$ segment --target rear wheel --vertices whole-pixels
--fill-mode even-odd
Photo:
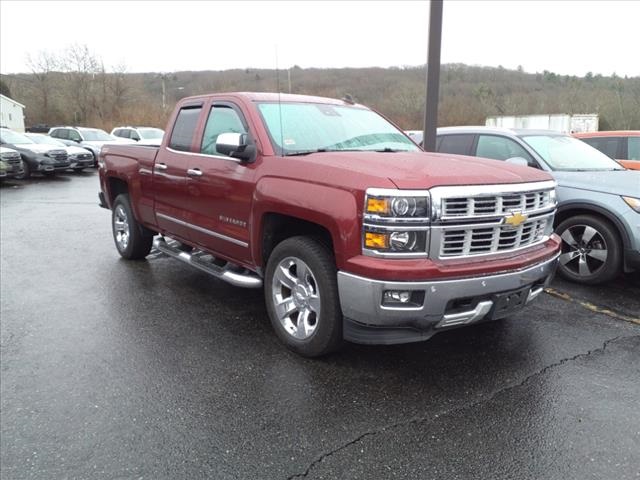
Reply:
[[[575,282],[587,284],[598,284],[606,282],[612,279],[620,273],[622,264],[622,246],[618,235],[614,227],[608,222],[598,217],[591,215],[580,215],[564,220],[556,229],[556,233],[562,238],[562,251],[559,261],[559,273],[565,278]]]
[[[269,316],[273,327],[281,341],[290,349],[303,356],[315,357],[327,354],[339,348],[342,343],[342,314],[339,302],[335,262],[331,253],[324,245],[309,237],[293,237],[285,240],[276,246],[268,260],[265,277],[265,297]]]
[[[134,216],[130,205],[129,196],[126,194],[119,194],[114,203],[112,213],[112,228],[114,240],[117,250],[123,258],[130,259],[143,259],[148,255],[152,247],[153,235],[151,232],[137,222]]]

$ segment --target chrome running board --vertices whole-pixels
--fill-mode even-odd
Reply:
[[[222,264],[212,263],[218,260],[211,255],[201,251],[196,250],[190,253],[182,250],[167,243],[163,237],[157,237],[153,243],[154,247],[161,252],[169,256],[177,259],[215,277],[227,282],[235,286],[247,288],[260,288],[262,285],[262,279],[256,274],[233,264],[228,262],[222,262]]]

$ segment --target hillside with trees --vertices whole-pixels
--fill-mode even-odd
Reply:
[[[41,52],[29,58],[30,73],[2,76],[3,86],[11,92],[14,99],[26,105],[26,124],[76,124],[109,129],[118,124],[150,125],[164,127],[167,116],[179,98],[202,93],[234,91],[276,91],[279,82],[281,91],[341,98],[348,93],[357,101],[379,110],[405,129],[421,129],[425,97],[425,67],[319,69],[294,67],[280,71],[248,69],[162,73],[127,73],[125,65],[106,69],[101,60],[86,47],[76,45],[59,54]],[[588,74],[583,77],[557,75],[553,72],[527,73],[521,70],[455,64],[442,65],[440,93],[439,126],[483,124],[488,115],[559,113],[599,113],[601,129],[640,129],[640,77],[626,78]]]

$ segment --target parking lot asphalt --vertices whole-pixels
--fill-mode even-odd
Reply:
[[[416,479],[640,479],[640,323],[640,276],[628,275],[605,287],[583,287],[556,280],[552,291],[515,318],[442,333],[423,343],[392,347],[348,346],[336,355],[317,360],[302,359],[281,347],[270,327],[261,292],[235,288],[155,252],[142,262],[121,261],[111,239],[110,212],[97,207],[98,176],[94,170],[83,174],[5,183],[1,188],[0,471],[2,479],[291,479]]]

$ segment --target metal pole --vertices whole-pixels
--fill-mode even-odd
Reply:
[[[435,151],[436,143],[437,117],[438,109],[439,87],[442,28],[443,0],[431,0],[430,7],[427,70],[426,99],[424,128],[423,133],[423,147],[425,151]]]

